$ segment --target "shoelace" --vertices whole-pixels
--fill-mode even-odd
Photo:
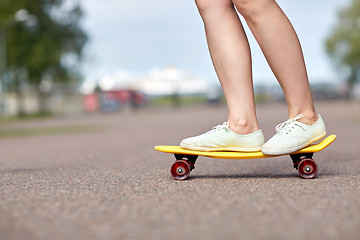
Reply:
[[[212,128],[214,129],[211,130],[207,132],[209,133],[225,129],[228,129],[229,128],[229,124],[228,122],[224,122],[222,125],[218,125]]]
[[[276,132],[283,132],[291,126],[293,129],[294,127],[293,125],[303,128],[303,127],[297,124],[296,121],[304,116],[301,114],[299,115],[294,118],[289,119],[286,121],[277,125],[275,129],[276,129]],[[285,133],[288,134],[288,132]],[[290,129],[289,131],[291,131]]]

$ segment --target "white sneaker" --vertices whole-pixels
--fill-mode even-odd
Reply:
[[[288,154],[294,152],[303,148],[309,145],[314,142],[318,141],[326,135],[325,125],[320,115],[318,120],[314,125],[309,125],[296,121],[304,116],[301,114],[296,117],[288,120],[276,126],[276,131],[277,133],[262,146],[262,152],[267,155],[275,155]]]
[[[229,124],[225,121],[222,125],[218,125],[208,132],[195,137],[187,138],[181,141],[180,146],[185,149],[200,151],[234,151],[247,152],[260,151],[262,146],[265,142],[263,134],[261,130],[245,135],[239,135],[235,133],[229,128]]]

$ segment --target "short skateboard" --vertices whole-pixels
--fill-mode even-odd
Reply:
[[[282,155],[264,155],[261,151],[255,152],[234,152],[230,151],[218,152],[208,152],[187,150],[183,149],[179,146],[155,146],[156,150],[167,153],[171,153],[175,155],[175,161],[172,165],[170,170],[171,174],[175,180],[183,180],[187,179],[191,172],[195,167],[195,163],[199,155],[202,156],[221,159],[256,159],[276,157]],[[321,142],[310,145],[296,152],[289,154],[282,154],[285,155],[289,155],[292,159],[294,168],[298,170],[301,178],[310,179],[315,178],[317,173],[318,168],[315,162],[312,158],[314,153],[323,150],[328,146],[336,139],[336,135],[330,135],[321,141]]]

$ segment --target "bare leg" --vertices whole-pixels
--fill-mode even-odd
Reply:
[[[230,128],[235,132],[239,134],[248,134],[260,130],[257,122],[256,115],[252,80],[251,59],[249,44],[242,25],[231,0],[195,0],[204,23],[208,45],[214,66],[224,91],[227,102],[229,112],[228,121]]]
[[[300,114],[305,116],[298,121],[308,124],[313,124],[318,118],[314,107],[310,89],[301,47],[297,36],[289,20],[277,4],[275,0],[233,0],[236,7],[239,12],[245,19],[248,25],[260,46],[283,91],[288,105],[289,117],[293,118]]]

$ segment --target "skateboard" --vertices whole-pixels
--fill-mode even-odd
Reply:
[[[261,151],[253,152],[234,152],[230,151],[212,152],[195,151],[183,149],[179,146],[155,146],[155,149],[161,152],[170,153],[174,154],[176,159],[170,169],[172,177],[176,180],[183,180],[187,179],[191,172],[195,167],[195,163],[199,155],[200,156],[221,159],[256,159],[276,157],[284,155],[289,155],[293,162],[293,166],[299,173],[301,178],[308,179],[315,178],[318,170],[318,168],[315,162],[312,158],[314,153],[322,150],[329,146],[336,138],[336,135],[329,135],[320,142],[318,143],[312,144],[300,150],[290,154],[274,155],[264,155]]]

